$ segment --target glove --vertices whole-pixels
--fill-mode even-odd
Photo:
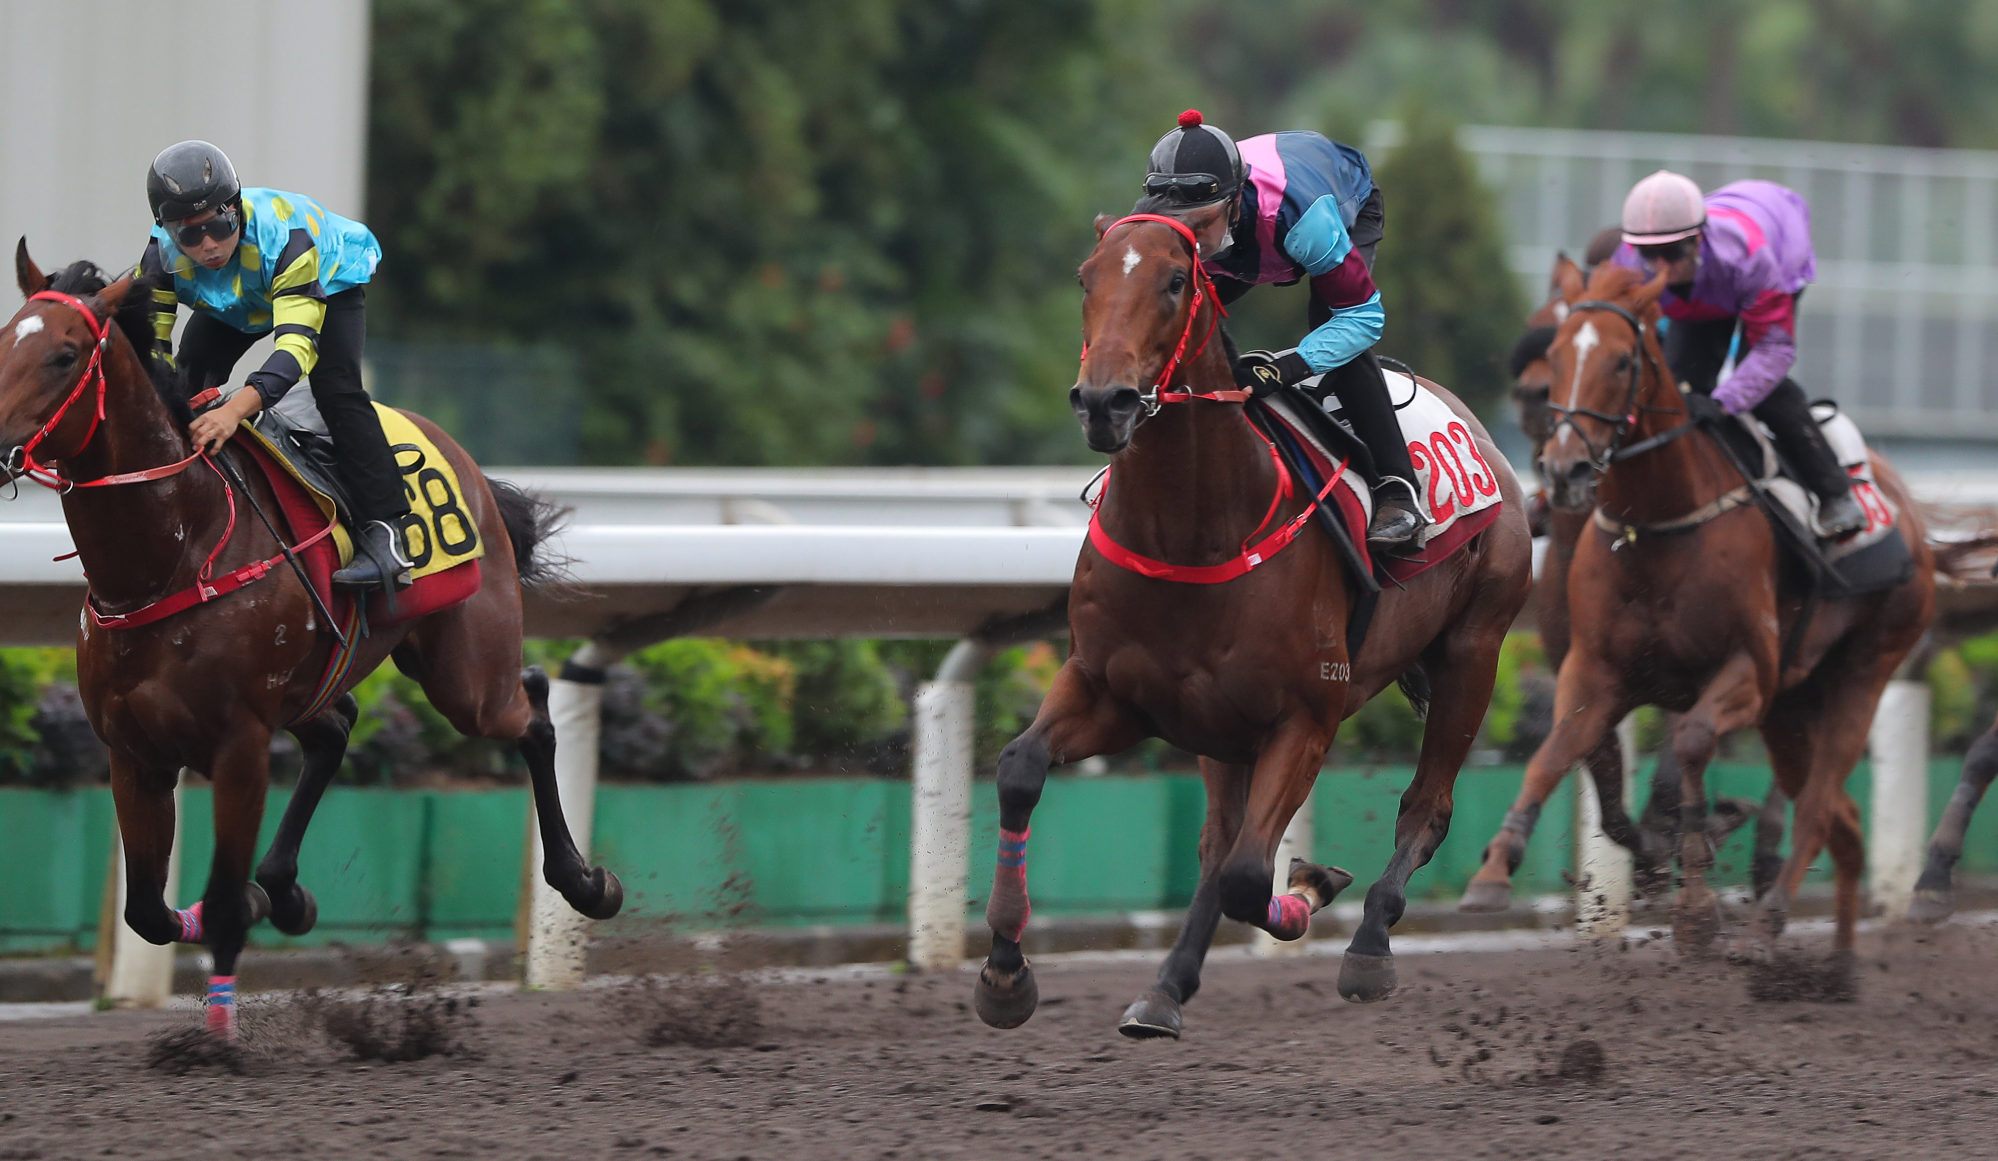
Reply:
[[[1690,421],[1703,425],[1711,425],[1727,419],[1731,414],[1721,402],[1709,395],[1696,392],[1688,392],[1683,395],[1682,399]]]
[[[1233,369],[1238,386],[1258,396],[1266,395],[1311,377],[1314,373],[1309,363],[1294,351],[1276,352],[1265,350],[1254,350],[1241,353]]]

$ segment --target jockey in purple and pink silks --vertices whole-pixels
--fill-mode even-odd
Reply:
[[[1614,258],[1622,266],[1654,273],[1664,269],[1669,282],[1659,304],[1670,322],[1665,335],[1666,357],[1675,376],[1688,387],[1688,408],[1695,416],[1751,412],[1768,427],[1783,458],[1819,499],[1818,532],[1833,540],[1863,530],[1867,517],[1852,493],[1850,481],[1812,416],[1805,393],[1789,375],[1796,358],[1796,307],[1805,287],[1816,276],[1808,207],[1801,196],[1780,184],[1757,180],[1737,181],[1704,196],[1694,181],[1662,169],[1638,182],[1625,201],[1622,224],[1624,243]],[[1740,328],[1740,356],[1731,376],[1716,382]]]
[[[1391,548],[1412,544],[1427,521],[1412,484],[1416,475],[1379,365],[1371,352],[1384,327],[1383,302],[1370,274],[1374,250],[1383,236],[1382,200],[1366,159],[1358,150],[1309,131],[1288,131],[1244,139],[1239,145],[1192,109],[1153,148],[1138,213],[1170,214],[1230,202],[1232,228],[1223,249],[1203,257],[1224,303],[1231,303],[1254,286],[1309,281],[1308,333],[1292,351],[1245,351],[1235,361],[1235,375],[1241,387],[1287,386],[1321,374],[1324,389],[1337,396],[1357,438],[1367,447],[1378,475],[1368,544]]]

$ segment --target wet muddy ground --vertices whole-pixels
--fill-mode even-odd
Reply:
[[[1043,962],[1040,1013],[1012,1033],[985,1029],[969,1011],[971,978],[833,974],[628,983],[567,995],[444,995],[246,999],[244,1049],[220,1055],[180,1034],[199,1023],[198,1012],[114,1013],[0,1024],[0,1161],[54,1158],[769,1158],[1088,1157],[1753,1158],[1998,1157],[1998,932],[1984,925],[1864,935],[1851,1003],[1756,1001],[1743,968],[1681,959],[1669,946],[1404,955],[1398,996],[1365,1008],[1337,998],[1335,956],[1213,963],[1180,1042],[1127,1042],[1114,1031],[1120,1009],[1150,981],[1155,960]]]

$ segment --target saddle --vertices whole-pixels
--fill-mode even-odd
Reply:
[[[1911,578],[1915,564],[1905,539],[1895,533],[1900,515],[1896,504],[1877,486],[1864,438],[1857,425],[1830,400],[1815,400],[1810,407],[1838,461],[1852,479],[1853,494],[1869,518],[1865,530],[1826,545],[1812,534],[1818,499],[1780,454],[1766,427],[1749,413],[1741,413],[1715,431],[1737,464],[1748,466],[1753,480],[1747,485],[1765,497],[1765,508],[1778,539],[1794,562],[1821,580],[1823,597],[1855,596],[1894,588]]]

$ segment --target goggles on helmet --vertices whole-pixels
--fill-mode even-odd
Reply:
[[[1218,200],[1222,195],[1221,179],[1213,175],[1200,173],[1181,174],[1153,173],[1146,176],[1143,186],[1147,195],[1180,205],[1197,205]]]

